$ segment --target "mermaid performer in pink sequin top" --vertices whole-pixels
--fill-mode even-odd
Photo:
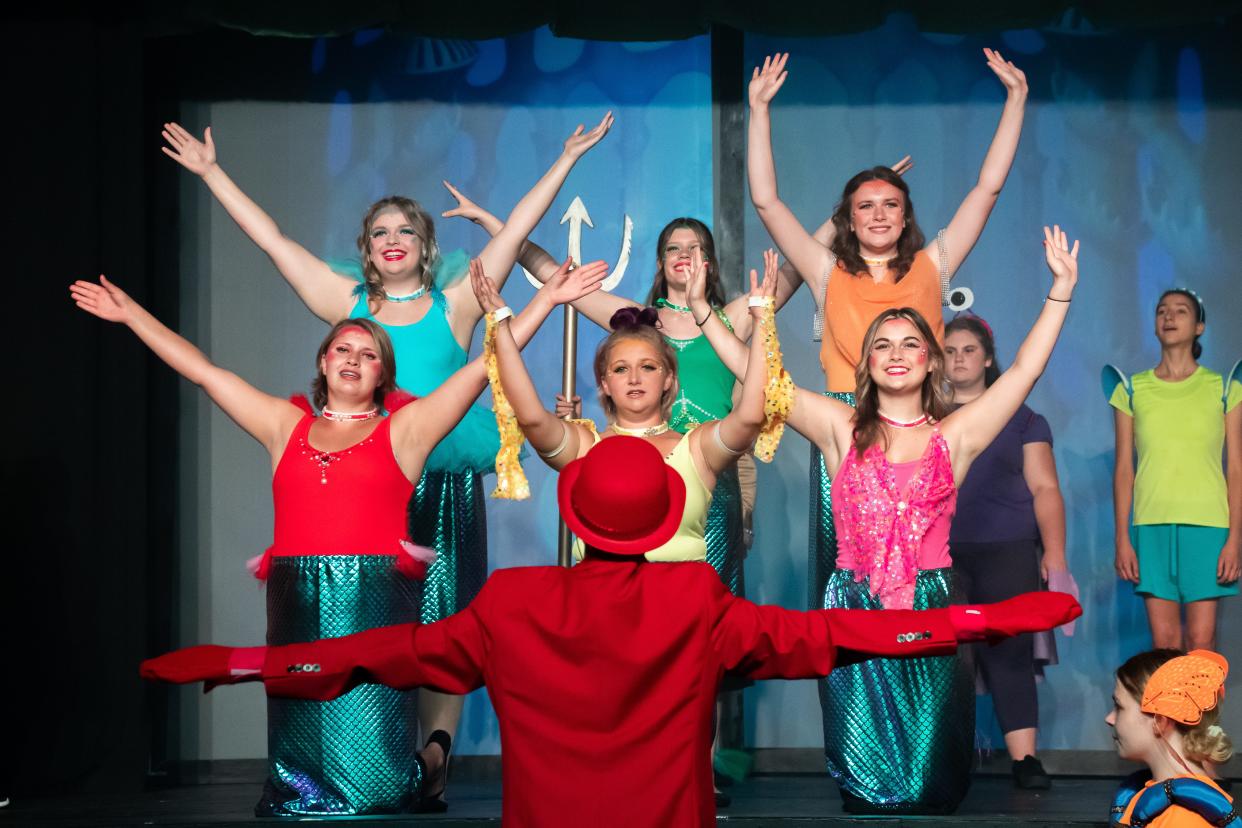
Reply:
[[[1045,259],[1054,279],[1042,310],[1009,370],[978,398],[950,413],[943,372],[944,356],[927,322],[912,308],[892,308],[878,315],[866,333],[856,375],[857,408],[799,387],[787,422],[820,449],[834,484],[833,501],[839,544],[837,567],[829,579],[824,600],[825,607],[922,609],[947,605],[952,582],[947,534],[956,502],[956,489],[974,460],[999,433],[1020,406],[1045,367],[1066,316],[1077,275],[1077,242],[1071,247],[1061,229],[1045,229]],[[878,660],[839,669],[821,686],[827,765],[841,788],[846,809],[854,812],[950,813],[958,806],[968,786],[974,722],[972,684],[953,657],[905,662]],[[724,362],[739,376],[745,369],[746,347],[710,319],[703,328]]]

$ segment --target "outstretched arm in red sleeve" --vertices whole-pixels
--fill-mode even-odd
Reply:
[[[1066,623],[1081,615],[1081,606],[1069,595],[1051,592],[1029,593],[998,603],[925,610],[858,610],[836,609],[802,612],[757,605],[721,592],[713,635],[714,647],[725,671],[756,679],[784,678],[791,679],[826,676],[835,667],[876,657],[897,658],[951,655],[960,641],[995,641],[1024,632],[1044,630]]]

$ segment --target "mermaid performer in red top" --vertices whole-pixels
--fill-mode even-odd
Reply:
[[[261,562],[258,575],[267,577],[268,644],[287,644],[418,620],[420,585],[430,554],[406,542],[405,506],[430,452],[484,389],[487,374],[481,359],[464,366],[428,396],[400,406],[390,400],[396,370],[392,347],[382,328],[367,319],[344,320],[335,325],[317,350],[314,389],[316,417],[309,406],[268,395],[210,361],[200,350],[161,323],[102,275],[99,284],[79,281],[70,290],[79,307],[103,319],[126,324],[161,359],[204,390],[219,407],[268,450],[272,458],[276,540]],[[269,702],[269,775],[257,815],[354,814],[396,811],[418,806],[424,774],[436,774],[450,744],[445,733],[425,764],[414,750],[417,716],[413,693],[364,684],[332,702],[278,699]],[[595,289],[608,270],[599,262],[571,272],[562,267],[556,280],[540,291],[512,326],[519,343],[525,343],[553,307]],[[478,261],[471,262],[471,278],[477,283],[485,279]]]

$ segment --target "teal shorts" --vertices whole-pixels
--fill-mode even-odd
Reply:
[[[1227,528],[1177,524],[1150,524],[1130,527],[1130,539],[1137,553],[1140,580],[1135,589],[1136,593],[1181,603],[1224,597],[1239,594],[1238,582],[1222,585],[1216,579],[1220,553],[1228,535]]]

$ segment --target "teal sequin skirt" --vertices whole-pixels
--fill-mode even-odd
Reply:
[[[255,812],[257,816],[324,816],[400,812],[416,804],[423,780],[415,746],[418,723],[415,693],[395,690],[381,685],[365,684],[332,701],[268,698],[269,775]],[[421,583],[407,579],[395,569],[395,556],[273,556],[267,584],[268,646],[273,646],[347,635],[376,627],[418,621]]]
[[[423,584],[421,622],[427,624],[441,620],[465,608],[480,591],[487,576],[487,537],[482,473],[470,471],[424,471],[409,502],[407,513],[409,536],[413,543],[433,549],[437,558],[429,568]]]
[[[973,680],[961,660],[954,655],[912,659],[874,659],[835,669],[820,685],[827,768],[841,789],[845,810],[856,813],[945,814],[954,812],[969,788],[975,722]],[[829,577],[824,596],[824,608],[882,609],[880,602],[870,593],[867,581],[855,582],[852,570],[837,570]],[[914,609],[943,608],[950,604],[952,584],[951,568],[919,571],[916,582]]]
[[[744,563],[745,547],[744,543],[741,494],[737,469],[735,465],[718,474],[705,524],[706,559],[716,570],[725,586],[736,596],[744,597]]]

